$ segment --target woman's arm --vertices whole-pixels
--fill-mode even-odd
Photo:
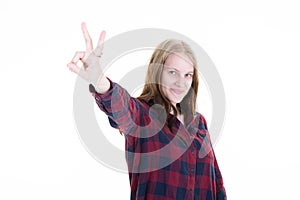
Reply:
[[[208,152],[209,154],[210,150],[213,157],[213,163],[216,179],[216,180],[217,200],[225,200],[227,199],[226,194],[225,187],[224,187],[222,175],[220,170],[218,164],[215,153],[213,149],[212,143],[210,137],[206,120],[203,115],[201,115],[201,119],[200,128],[205,129],[207,132],[206,139],[209,147],[208,150],[205,150],[205,146],[204,144],[200,151],[201,152],[203,152],[202,155],[203,158]]]
[[[215,157],[214,161],[214,165],[216,177],[217,193],[217,200],[225,200],[227,199],[226,194],[225,187],[224,189],[223,179],[217,162],[217,160]]]
[[[156,110],[152,110],[146,102],[133,97],[121,86],[113,81],[109,80],[111,86],[109,90],[104,94],[94,93],[95,100],[98,106],[108,117],[110,121],[111,126],[115,128],[120,129],[125,135],[130,134],[136,137],[150,137],[150,134],[156,134],[162,128],[163,124],[158,122],[155,118],[153,113]]]
[[[105,30],[101,33],[96,49],[93,49],[93,44],[85,23],[83,22],[81,26],[86,44],[86,51],[77,51],[71,62],[67,65],[69,69],[90,83],[90,90],[94,95],[99,108],[107,114],[110,120],[112,126],[119,129],[125,133],[140,134],[135,137],[150,137],[149,132],[155,134],[163,127],[164,123],[157,120],[150,120],[150,116],[155,116],[153,107],[150,107],[145,103],[136,98],[131,97],[126,90],[119,85],[110,81],[104,74],[101,68],[100,63],[105,36]],[[83,67],[81,68],[76,64],[81,60]]]

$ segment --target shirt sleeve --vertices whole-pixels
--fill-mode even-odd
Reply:
[[[213,148],[212,149],[212,150],[214,158],[214,165],[216,180],[217,198],[217,200],[226,200],[227,198],[225,188],[223,182],[223,180],[221,172],[219,168],[218,164]],[[203,115],[201,115],[201,119],[202,125],[207,131],[208,132],[207,123]],[[211,148],[212,146],[209,134],[208,134],[208,138],[210,142]]]
[[[147,105],[137,98],[131,97],[129,93],[122,87],[118,84],[108,79],[110,82],[110,89],[106,92],[102,94],[96,93],[92,93],[100,110],[104,112],[108,117],[111,126],[115,128],[119,129],[125,134],[129,133],[134,132],[134,128],[138,126],[142,126],[148,123],[149,119],[147,116]]]
[[[225,189],[223,183],[223,179],[217,162],[217,160],[215,157],[214,164],[215,172],[216,176],[217,192],[217,200],[226,200],[227,198]]]

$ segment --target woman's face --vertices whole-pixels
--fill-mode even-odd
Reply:
[[[175,107],[178,102],[179,104],[188,92],[191,86],[193,79],[194,68],[192,62],[187,57],[187,56],[180,54],[175,54],[173,53],[168,56],[165,62],[164,67],[162,74],[162,78],[161,82],[162,86],[162,90],[164,94],[171,102]]]

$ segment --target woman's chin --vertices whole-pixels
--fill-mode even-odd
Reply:
[[[180,102],[184,99],[182,98],[173,98],[170,100],[173,105],[177,105],[175,104],[182,103]]]

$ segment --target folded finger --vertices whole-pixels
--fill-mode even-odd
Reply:
[[[68,63],[67,66],[69,69],[71,71],[77,74],[80,72],[80,68],[74,63],[70,62],[72,63]]]
[[[78,64],[76,63],[80,60],[84,60],[85,54],[87,54],[83,51],[78,51],[78,53],[77,51],[71,61],[73,63]]]

